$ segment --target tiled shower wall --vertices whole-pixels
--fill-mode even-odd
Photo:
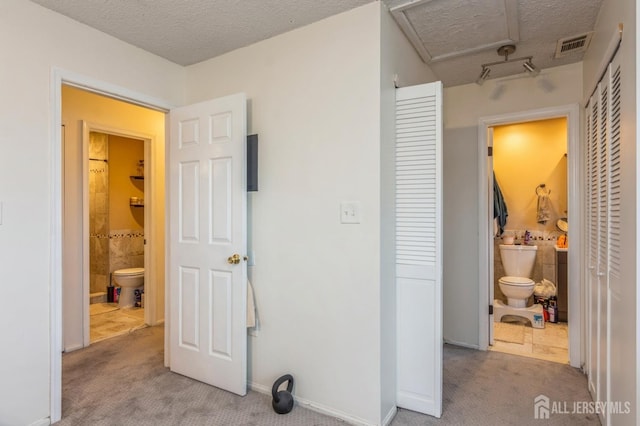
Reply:
[[[532,237],[529,244],[538,246],[534,268],[531,279],[537,283],[544,278],[552,282],[556,283],[556,252],[555,248],[557,237],[561,234],[557,231],[531,231]],[[498,282],[500,278],[506,275],[502,264],[499,247],[502,242],[502,238],[494,238],[494,298],[501,300],[506,303],[507,299],[501,292]],[[519,244],[523,243],[525,230],[505,230],[505,235],[511,235],[516,236],[515,244]],[[529,304],[533,302],[533,297],[530,298]]]
[[[108,135],[92,132],[90,133],[89,154],[90,159],[89,164],[89,235],[90,281],[90,293],[105,292],[109,276],[109,248],[108,181]]]

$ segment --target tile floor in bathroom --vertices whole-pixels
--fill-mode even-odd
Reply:
[[[144,320],[144,308],[128,308],[120,309],[117,304],[111,303],[92,303],[90,306],[90,343],[93,343],[116,336],[129,333],[135,330],[146,327]]]
[[[518,355],[565,364],[569,362],[568,347],[568,328],[567,323],[545,323],[545,329],[536,329],[518,322],[503,322],[499,323],[494,323],[494,345],[489,347],[492,350],[500,352]]]

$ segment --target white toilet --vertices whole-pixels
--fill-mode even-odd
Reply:
[[[544,328],[544,318],[541,305],[537,304],[527,308],[527,301],[533,293],[535,284],[530,278],[534,268],[537,249],[536,245],[499,245],[501,259],[506,275],[498,280],[499,286],[502,292],[506,296],[508,301],[506,305],[498,299],[494,300],[494,321],[499,323],[504,315],[514,315],[528,318],[534,328]]]
[[[113,278],[116,284],[121,287],[118,305],[121,308],[133,307],[135,303],[135,289],[138,288],[143,287],[144,283],[144,268],[127,268],[114,271],[113,274]]]

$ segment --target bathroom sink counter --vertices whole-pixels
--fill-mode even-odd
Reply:
[[[559,252],[567,252],[568,250],[568,248],[565,248],[559,247],[556,245],[554,246],[556,251]]]

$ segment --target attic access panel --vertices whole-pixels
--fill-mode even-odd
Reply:
[[[397,3],[390,9],[392,14],[420,55],[426,63],[439,61],[490,49],[494,49],[505,44],[513,44],[519,40],[517,0],[484,0],[480,1],[450,0],[408,0]]]

